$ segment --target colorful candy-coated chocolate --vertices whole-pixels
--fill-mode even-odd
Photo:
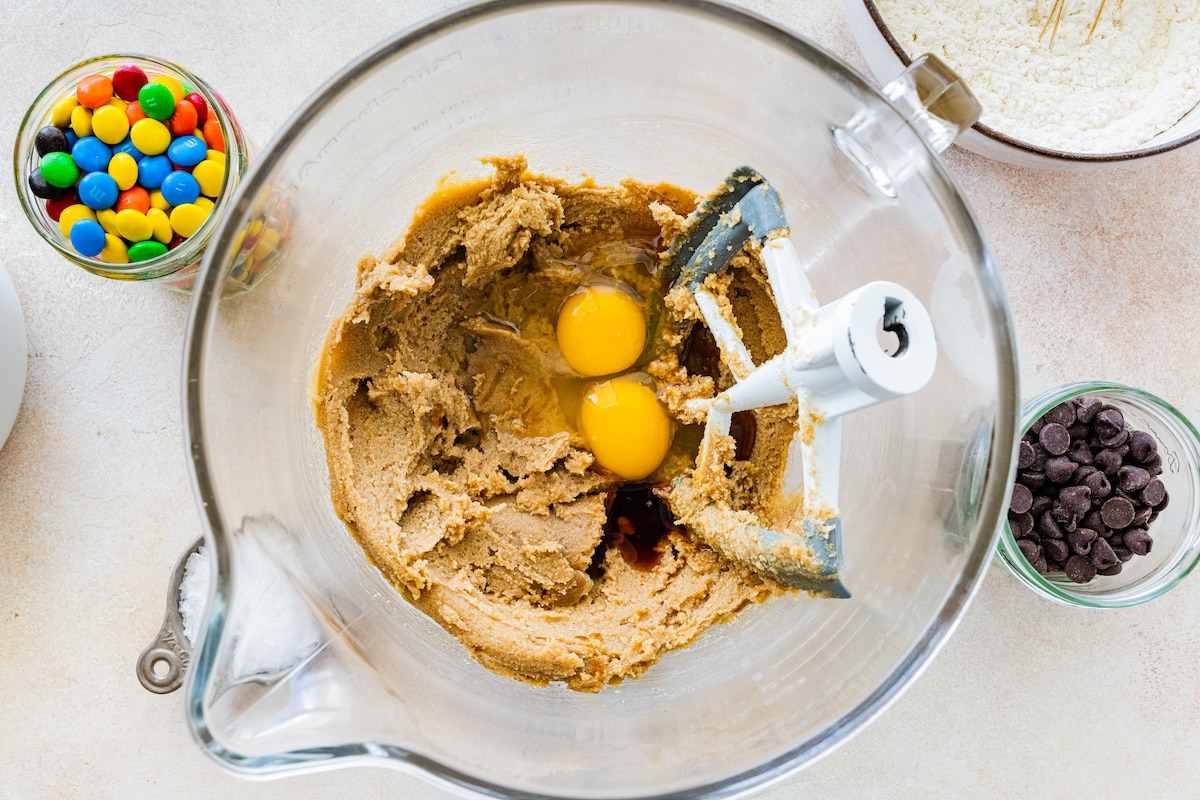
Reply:
[[[131,242],[138,242],[150,239],[154,232],[152,223],[146,214],[132,209],[125,209],[117,213],[116,222],[118,231],[123,238]]]
[[[127,65],[119,68],[114,72],[112,78],[115,94],[124,100],[131,103],[136,100],[140,89],[149,81],[143,69],[135,65]]]
[[[64,128],[71,124],[73,110],[79,106],[78,100],[71,94],[62,98],[56,102],[51,111],[50,120],[50,125],[60,128]]]
[[[164,212],[169,212],[172,206],[164,199],[160,190],[155,189],[149,192],[149,203],[151,209],[158,209]]]
[[[199,197],[200,189],[198,182],[192,175],[181,170],[171,172],[162,182],[160,189],[165,200],[173,206],[194,202]]]
[[[174,140],[168,148],[167,154],[171,162],[181,167],[191,168],[196,166],[206,159],[208,153],[205,143],[199,138],[191,134],[180,136]]]
[[[61,152],[52,152],[42,157],[39,163],[39,169],[42,176],[49,185],[60,188],[72,187],[79,178],[79,168],[71,155]]]
[[[184,99],[187,92],[180,80],[169,75],[159,75],[151,79],[151,82],[165,86],[171,94],[173,99],[171,103]]]
[[[81,201],[85,205],[94,210],[107,209],[112,207],[117,201],[120,191],[115,180],[106,172],[89,172],[81,178],[77,187],[77,191]]]
[[[79,139],[71,149],[71,156],[79,169],[88,172],[102,171],[106,169],[112,157],[112,151],[110,147],[94,136],[87,136]]]
[[[134,101],[128,105],[125,111],[128,120],[131,127],[139,121],[148,118],[138,102]]]
[[[223,163],[219,163],[214,160],[206,159],[193,168],[192,175],[197,182],[201,193],[207,197],[214,198],[219,194],[224,180],[225,168]]]
[[[128,248],[128,256],[131,262],[137,262],[144,261],[159,257],[167,252],[167,246],[158,241],[150,240],[137,242]]]
[[[190,134],[196,129],[198,122],[198,115],[193,105],[187,99],[176,101],[174,112],[168,121],[168,125],[175,136],[185,136]]]
[[[91,109],[96,109],[107,104],[113,95],[113,83],[109,77],[102,75],[90,75],[80,80],[76,89],[76,98],[81,106]]]
[[[112,149],[114,156],[119,153],[123,153],[129,155],[137,162],[141,160],[144,155],[133,145],[132,140],[127,137],[119,143],[113,146]]]
[[[121,193],[115,206],[118,212],[127,209],[132,209],[144,214],[149,210],[150,206],[149,194],[142,186],[136,186]]]
[[[78,141],[79,137],[69,126],[65,130],[65,134],[68,144],[68,149],[74,146],[74,144]]]
[[[126,245],[120,237],[109,232],[105,237],[105,246],[99,255],[98,258],[108,263],[116,264],[129,263],[129,258]]]
[[[199,92],[192,92],[186,95],[184,99],[191,103],[197,113],[198,118],[197,127],[202,127],[206,121],[209,115],[209,109],[207,101]]]
[[[97,220],[107,233],[120,236],[117,224],[117,212],[113,207],[96,211],[96,216]]]
[[[69,237],[71,229],[75,223],[83,219],[87,219],[96,220],[96,216],[94,211],[83,204],[77,203],[62,210],[58,221],[60,230],[64,237]]]
[[[167,245],[175,235],[170,223],[169,216],[164,210],[152,206],[145,214],[151,225],[153,231],[152,236],[155,240]]]
[[[165,178],[169,175],[173,168],[169,157],[164,155],[144,156],[138,163],[139,174],[138,184],[148,190],[159,188]]]
[[[130,137],[135,147],[147,155],[157,155],[165,152],[171,141],[171,134],[169,130],[162,122],[155,119],[147,118],[135,123],[130,132]]]
[[[208,216],[208,212],[191,203],[174,206],[169,216],[173,230],[179,235],[185,238],[190,238],[200,227]]]
[[[83,106],[77,105],[71,113],[70,124],[71,129],[81,138],[92,135],[91,111]]]
[[[62,129],[52,126],[45,126],[36,132],[34,142],[36,151],[39,157],[51,152],[69,152],[69,147],[65,134]]]
[[[168,87],[159,82],[151,81],[140,89],[138,95],[138,102],[146,117],[160,121],[168,120],[174,111],[175,99]]]
[[[113,177],[120,191],[128,190],[137,183],[139,173],[137,161],[130,154],[117,152],[113,155],[107,169],[109,175]]]
[[[104,248],[106,233],[97,220],[84,218],[74,223],[70,229],[69,238],[73,247],[81,254],[88,257],[97,257]]]
[[[225,152],[225,146],[219,122],[215,116],[210,116],[203,126],[203,135],[208,147],[223,153]]]
[[[177,234],[173,236],[173,237],[167,246],[169,250],[173,250],[187,240],[185,238]]]
[[[66,189],[61,197],[54,199],[47,200],[46,207],[47,215],[54,221],[58,221],[64,209],[79,203],[78,197],[74,189]]]
[[[59,198],[71,190],[67,187],[58,187],[51,184],[44,177],[40,169],[35,169],[28,175],[28,182],[30,190],[35,197],[49,201]]]
[[[120,143],[130,131],[130,124],[124,111],[112,105],[106,105],[93,111],[92,120],[93,134],[101,141],[109,145],[114,145]]]
[[[215,203],[209,198],[201,196],[196,199],[193,204],[204,212],[206,215],[211,212],[215,205]]]

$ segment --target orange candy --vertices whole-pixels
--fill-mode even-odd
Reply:
[[[112,99],[114,89],[111,79],[103,75],[92,75],[79,80],[76,91],[76,97],[79,103],[86,108],[95,109],[105,105]]]
[[[146,214],[150,207],[150,199],[148,191],[140,186],[135,186],[120,193],[115,206],[117,212],[129,209],[136,210],[142,214]]]
[[[196,128],[198,124],[198,113],[193,104],[185,99],[176,102],[174,112],[168,121],[168,125],[175,137],[190,135]]]
[[[139,102],[135,101],[128,105],[125,111],[131,127],[139,121],[148,117],[141,108]]]
[[[216,150],[223,153],[225,152],[225,147],[219,122],[214,116],[210,116],[203,126],[204,139],[209,149]]]

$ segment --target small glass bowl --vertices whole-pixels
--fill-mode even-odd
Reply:
[[[68,260],[96,275],[119,280],[152,281],[183,291],[191,290],[202,257],[219,218],[231,203],[232,197],[253,156],[255,148],[245,135],[234,114],[221,96],[201,79],[177,64],[140,54],[111,54],[88,59],[71,67],[49,83],[32,103],[22,119],[14,147],[14,175],[18,197],[28,219],[44,240]],[[33,140],[38,130],[49,123],[51,109],[59,99],[73,92],[80,79],[93,74],[110,75],[124,65],[138,65],[151,79],[164,75],[172,77],[203,95],[219,119],[225,145],[227,166],[223,185],[210,214],[198,230],[174,249],[156,258],[124,264],[112,263],[78,253],[46,210],[45,202],[33,194],[28,183],[29,174],[39,165]],[[239,273],[253,277],[264,271],[243,266]]]
[[[1085,382],[1057,387],[1034,398],[1023,405],[1020,430],[1022,437],[1038,418],[1058,404],[1086,394],[1120,409],[1131,429],[1147,431],[1157,439],[1164,470],[1159,476],[1169,493],[1169,504],[1148,528],[1154,543],[1146,556],[1133,556],[1117,576],[1097,576],[1085,584],[1072,583],[1065,574],[1041,575],[1029,563],[1019,549],[1006,520],[997,545],[997,554],[1014,575],[1043,597],[1071,606],[1083,608],[1120,608],[1132,606],[1160,597],[1185,578],[1200,561],[1200,434],[1188,419],[1173,406],[1148,392],[1115,383]]]

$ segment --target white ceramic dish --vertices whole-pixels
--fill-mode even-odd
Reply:
[[[979,122],[956,139],[956,144],[970,151],[995,160],[1019,166],[1065,170],[1082,170],[1129,163],[1170,152],[1200,139],[1200,106],[1196,106],[1174,125],[1148,142],[1132,150],[1109,153],[1077,153],[1053,150],[1016,139]],[[842,0],[854,36],[872,73],[882,83],[887,83],[908,66],[913,60],[888,29],[873,0]]]
[[[17,416],[23,394],[26,376],[27,342],[23,315],[15,288],[7,272],[0,266],[0,447],[6,441]]]

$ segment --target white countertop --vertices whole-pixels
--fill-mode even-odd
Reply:
[[[161,624],[169,570],[182,549],[202,531],[190,490],[181,436],[180,355],[188,299],[167,290],[92,277],[60,258],[29,228],[10,182],[0,193],[0,263],[10,272],[25,310],[29,342],[28,383],[20,413],[0,462],[0,800],[40,798],[449,798],[418,777],[389,770],[362,768],[262,783],[245,782],[223,774],[200,753],[183,721],[182,694],[152,696],[136,680],[133,663]],[[1200,776],[1200,577],[1187,581],[1166,597],[1128,611],[1091,613],[1062,608],[1036,597],[999,566],[993,566],[954,636],[916,683],[882,716],[826,758],[755,796],[760,798],[1099,797],[1195,797]],[[1145,387],[1199,420],[1200,416],[1200,144],[1134,167],[1078,174],[1018,170],[953,149],[947,158],[993,244],[1009,292],[1019,336],[1023,396],[1074,380],[1107,379]],[[75,2],[50,5],[8,0],[0,27],[0,141],[10,148],[23,111],[49,79],[84,57],[114,52],[146,52],[186,65],[222,92],[254,139],[264,143],[305,97],[346,62],[383,37],[451,5],[437,0],[396,3],[285,3],[272,0],[129,6],[121,23],[109,19],[110,4]],[[804,33],[865,72],[837,0],[755,0],[745,5]],[[1120,313],[1104,306],[1106,296],[1126,302]]]

